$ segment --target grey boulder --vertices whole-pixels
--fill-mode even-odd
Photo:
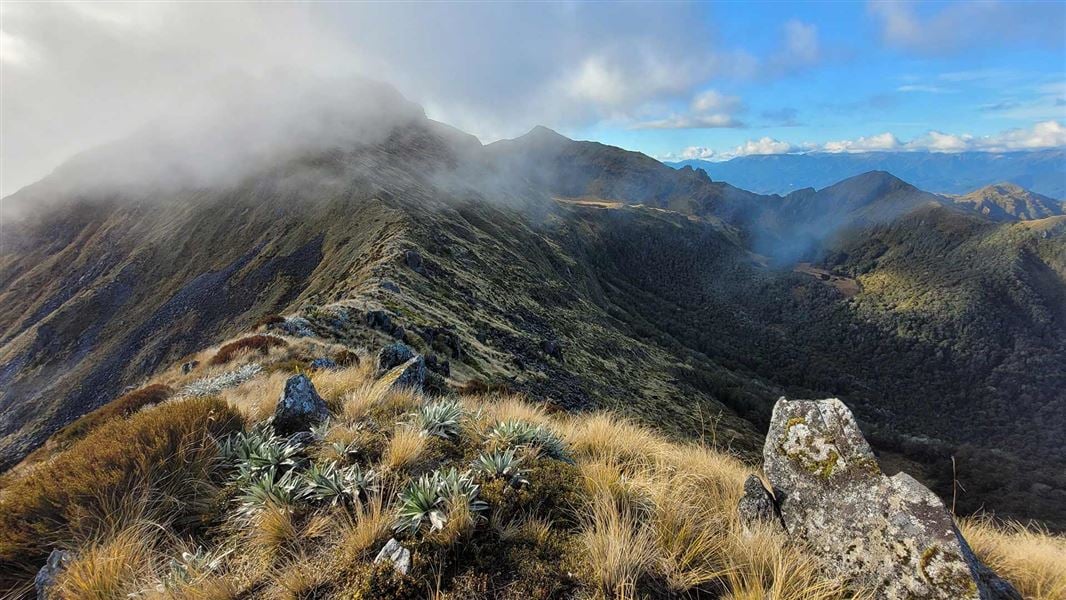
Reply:
[[[1015,590],[978,561],[957,529],[951,515],[937,496],[904,472],[891,477],[885,476],[849,409],[839,399],[789,401],[783,397],[776,403],[764,447],[764,471],[773,488],[783,525],[791,537],[805,543],[830,574],[874,592],[876,598],[890,600],[918,598],[952,600],[981,600],[1019,598]]]
[[[411,561],[411,552],[400,544],[395,538],[390,538],[389,540],[374,559],[374,563],[380,563],[384,561],[391,561],[396,571],[404,575],[409,572]]]
[[[290,377],[286,382],[282,396],[275,409],[273,425],[276,431],[281,435],[287,436],[300,431],[305,431],[327,419],[329,415],[328,409],[324,401],[316,391],[311,381],[306,375],[301,374]]]
[[[53,549],[49,555],[45,564],[37,573],[34,581],[37,600],[43,600],[58,597],[53,591],[58,575],[60,574],[71,557],[69,552],[58,549]]]
[[[410,362],[394,385],[410,387],[421,390],[424,384],[426,375],[426,364],[424,358],[407,345],[397,342],[384,347],[380,352],[378,357],[380,371],[385,372]]]

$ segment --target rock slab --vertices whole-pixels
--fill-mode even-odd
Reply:
[[[280,435],[287,436],[300,431],[308,431],[314,426],[326,420],[329,414],[325,401],[320,397],[311,381],[306,375],[301,374],[290,377],[286,382],[282,396],[276,407],[274,417],[274,428]]]
[[[421,390],[425,382],[426,374],[426,364],[424,358],[408,346],[401,343],[394,343],[382,348],[378,356],[379,368],[382,373],[410,362],[410,363],[397,380],[394,385],[410,387]]]
[[[890,600],[905,599],[982,600],[1020,598],[1008,583],[998,578],[973,555],[940,498],[904,472],[888,478],[883,472],[849,409],[838,399],[790,401],[782,397],[775,406],[764,448],[764,471],[773,488],[782,521],[790,536],[807,543],[829,573],[874,592],[876,598]]]

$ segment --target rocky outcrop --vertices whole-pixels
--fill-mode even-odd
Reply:
[[[47,559],[46,563],[41,568],[36,575],[34,581],[37,600],[46,600],[59,597],[54,589],[57,577],[70,559],[70,553],[66,551],[57,549],[53,549]]]
[[[404,364],[412,361],[396,381],[396,385],[412,387],[422,389],[426,376],[426,364],[424,358],[406,345],[401,343],[396,343],[383,347],[379,354],[379,368],[381,372],[385,372]]]
[[[808,545],[830,574],[846,579],[856,586],[874,590],[876,598],[891,600],[915,598],[953,600],[1002,600],[1020,598],[1016,591],[977,560],[956,527],[952,517],[936,495],[904,472],[891,477],[885,476],[849,409],[840,400],[792,401],[782,398],[776,404],[764,447],[764,471],[771,484],[784,527],[793,538]],[[751,489],[750,503],[758,504],[758,493]],[[753,514],[764,514],[765,508],[752,505]]]
[[[311,427],[324,421],[329,415],[328,409],[324,401],[316,391],[311,381],[307,376],[301,374],[290,377],[286,382],[282,396],[277,405],[274,416],[274,428],[280,435],[288,435],[302,431],[308,431]]]

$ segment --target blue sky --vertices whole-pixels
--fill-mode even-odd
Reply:
[[[858,148],[903,147],[942,149],[1020,147],[1062,144],[1062,131],[1046,122],[1066,123],[1066,3],[961,5],[944,3],[907,4],[795,3],[717,4],[700,6],[704,22],[692,25],[716,33],[720,49],[750,54],[755,65],[747,71],[709,78],[702,88],[735,100],[724,110],[736,124],[715,128],[639,128],[606,121],[568,131],[573,135],[631,148],[661,157],[712,153],[711,160],[726,158],[750,141],[768,139],[785,144],[756,144],[748,150],[770,152],[810,148],[825,149],[828,142],[845,141]],[[1008,144],[1000,136],[1011,130],[1031,130],[1039,123],[1045,123],[1044,134],[1025,137],[1019,131]],[[694,112],[680,97],[671,103],[671,110],[680,116]],[[765,67],[777,56],[793,56],[793,62],[772,69]],[[786,52],[790,35],[803,37],[799,52]],[[930,141],[929,131],[951,136]],[[904,23],[892,29],[893,18]]]
[[[1009,150],[1066,146],[1066,2],[905,3],[901,2],[540,3],[174,2],[40,3],[8,0],[0,4],[0,128],[0,197],[36,180],[78,152],[122,137],[159,118],[180,117],[238,88],[291,92],[292,74],[326,83],[358,77],[388,82],[425,109],[427,115],[478,136],[484,142],[517,136],[540,124],[576,138],[597,140],[667,159],[697,156],[721,161],[740,154],[810,151],[919,150]]]

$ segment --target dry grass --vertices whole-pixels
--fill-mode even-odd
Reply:
[[[698,444],[680,444],[613,414],[554,415],[511,394],[463,397],[468,416],[454,456],[439,451],[417,428],[402,424],[382,431],[379,424],[393,422],[424,401],[419,393],[393,387],[404,366],[377,379],[367,360],[359,366],[313,374],[313,382],[339,418],[311,453],[314,459],[368,466],[377,462],[385,486],[366,501],[343,507],[292,508],[268,506],[249,522],[228,519],[239,549],[224,568],[164,597],[208,600],[233,598],[252,589],[290,599],[328,594],[332,572],[360,573],[393,532],[395,492],[414,474],[438,460],[454,461],[461,470],[484,443],[487,425],[513,419],[546,426],[561,434],[577,467],[544,461],[568,470],[569,488],[533,457],[527,457],[529,484],[488,494],[489,482],[482,485],[483,498],[494,503],[488,528],[477,527],[466,502],[454,503],[443,530],[432,533],[420,552],[441,565],[436,573],[420,572],[420,585],[442,594],[492,590],[492,579],[465,572],[468,586],[449,591],[448,562],[476,548],[523,548],[535,564],[565,564],[578,574],[578,595],[610,598],[714,596],[729,600],[839,600],[861,596],[823,575],[815,559],[774,528],[739,524],[735,509],[751,469],[736,458]],[[208,437],[232,431],[239,423],[238,409],[253,421],[270,416],[287,374],[264,375],[224,393],[224,398],[174,401],[104,425],[29,476],[15,479],[0,497],[0,573],[22,573],[1,583],[26,582],[49,545],[58,541],[77,548],[77,561],[62,583],[68,598],[111,598],[141,591],[171,551],[173,533],[208,510],[204,498],[214,498],[215,457]],[[1066,539],[1035,529],[971,519],[961,524],[976,553],[1030,598],[1048,600],[1066,597]],[[553,591],[566,585],[555,571],[541,567],[522,575]],[[367,449],[348,453],[331,448],[333,443]],[[543,512],[543,502],[568,507],[560,512]],[[304,352],[303,342],[293,341],[284,353]],[[144,531],[144,523],[160,522],[159,531]],[[568,490],[565,504],[550,495]]]
[[[583,549],[587,554],[588,564],[594,581],[599,591],[610,598],[634,598],[639,580],[650,572],[658,558],[654,530],[629,507],[622,507],[610,497],[598,494],[592,501],[588,511],[583,517],[585,522],[581,537]]]
[[[311,380],[319,394],[326,402],[332,413],[339,414],[343,413],[344,396],[366,385],[374,383],[374,367],[370,360],[365,360],[356,365],[338,369],[317,371],[311,374]]]
[[[353,423],[372,415],[381,418],[393,418],[402,413],[413,409],[422,403],[423,399],[419,393],[409,388],[400,388],[393,385],[402,374],[407,365],[403,365],[393,369],[376,380],[369,376],[350,387],[344,389],[340,413],[346,422]],[[365,369],[365,367],[356,367],[354,369]]]
[[[306,598],[314,598],[313,591],[323,583],[324,575],[310,558],[298,554],[273,571],[272,578],[280,589],[279,600],[300,600]]]
[[[1058,600],[1066,597],[1066,537],[1052,534],[1035,527],[1029,527],[1016,523],[999,524],[985,517],[963,520],[960,526],[971,547],[984,563],[1013,584],[1024,597],[1036,600]]]
[[[0,590],[31,577],[43,560],[51,544],[69,542],[88,527],[96,528],[98,520],[90,517],[110,514],[109,504],[131,498],[147,497],[156,512],[176,523],[194,524],[211,499],[203,497],[217,489],[212,485],[217,469],[217,452],[213,439],[235,431],[240,425],[240,416],[222,400],[215,398],[199,398],[166,403],[137,413],[127,419],[104,424],[47,463],[39,466],[33,473],[10,482],[0,497]]]
[[[342,513],[336,524],[339,529],[338,543],[338,552],[343,553],[349,560],[357,560],[376,550],[391,536],[394,517],[382,494],[375,494],[365,502],[357,504],[352,513]]]
[[[151,578],[157,558],[151,543],[158,537],[158,531],[144,523],[124,529],[109,539],[89,543],[83,547],[76,557],[62,572],[57,582],[60,598],[72,600],[110,600],[127,597],[143,588]]]
[[[660,436],[648,429],[636,425],[609,413],[592,414],[568,418],[560,431],[574,456],[581,459],[595,459],[606,460],[635,467],[645,465],[656,457],[669,450],[669,444]]]
[[[267,504],[255,516],[245,530],[249,546],[259,552],[262,557],[275,557],[282,553],[292,550],[300,540],[302,533],[298,525],[296,517],[291,508]]]
[[[427,448],[427,440],[420,430],[414,427],[406,425],[398,425],[394,430],[382,458],[382,469],[387,472],[396,472],[415,464]]]
[[[290,374],[285,372],[278,371],[263,377],[258,377],[223,391],[220,396],[240,411],[249,422],[257,422],[270,417],[273,413],[284,389],[284,385]]]

